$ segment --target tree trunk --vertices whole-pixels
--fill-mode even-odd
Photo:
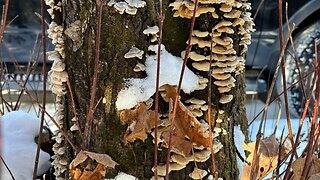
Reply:
[[[114,8],[107,5],[103,7],[100,56],[98,74],[98,82],[95,103],[98,104],[94,114],[92,136],[89,151],[110,155],[119,165],[114,169],[107,169],[107,178],[115,177],[119,171],[132,175],[140,179],[150,179],[153,175],[152,169],[153,165],[154,145],[150,134],[145,142],[137,140],[133,143],[125,144],[123,140],[128,125],[122,125],[115,104],[119,92],[123,87],[124,79],[131,77],[136,78],[142,78],[147,75],[143,72],[136,73],[132,70],[138,62],[144,63],[145,57],[141,60],[137,58],[125,60],[124,55],[133,45],[146,53],[151,39],[142,33],[147,27],[157,25],[157,17],[158,1],[146,0],[146,7],[139,8],[136,15],[120,14]],[[77,113],[83,133],[85,126],[86,116],[89,110],[90,95],[94,72],[95,44],[97,29],[97,12],[95,1],[76,0],[64,1],[61,25],[66,29],[72,26],[75,21],[80,20],[81,31],[77,31],[79,37],[73,40],[68,34],[64,37],[66,70],[69,77]],[[226,179],[238,179],[238,174],[236,158],[237,154],[234,142],[233,127],[241,124],[241,128],[246,135],[247,125],[245,114],[245,86],[244,77],[242,73],[236,77],[235,85],[230,94],[234,94],[234,98],[230,103],[224,104],[219,103],[220,95],[216,86],[212,84],[212,114],[214,127],[220,127],[228,132],[224,135],[220,134],[218,138],[224,147],[215,155],[216,162],[219,172],[219,177]],[[177,18],[173,17],[172,9],[168,7],[169,1],[163,1],[165,9],[164,34],[163,43],[168,51],[176,56],[180,56],[181,51],[185,50],[188,37],[191,19]],[[83,142],[78,133],[68,131],[72,125],[71,120],[74,116],[71,97],[68,92],[65,96],[65,118],[64,127],[68,132],[74,143],[80,149]],[[221,19],[215,19],[208,13],[196,18],[195,29],[210,31]],[[179,171],[170,172],[170,179],[190,179],[189,175],[193,170],[195,163],[191,162],[187,167]],[[199,99],[207,100],[207,88],[190,94],[181,94],[182,101],[193,96]],[[196,163],[199,168],[212,171],[210,159],[204,163]],[[159,152],[158,164],[166,162],[166,148]],[[233,41],[238,55],[241,49],[238,44],[240,35],[234,34]],[[215,123],[218,115],[218,110],[224,110],[221,123]],[[71,148],[67,159],[71,160],[75,157]],[[200,76],[207,77],[208,72],[196,72]],[[167,108],[167,103],[161,101],[161,109]],[[193,70],[190,59],[186,66]],[[202,118],[207,118],[206,112]],[[222,17],[222,12],[217,14]]]

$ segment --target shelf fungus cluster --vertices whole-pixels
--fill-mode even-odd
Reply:
[[[150,37],[151,44],[152,43],[156,43],[158,39],[159,35],[158,34],[159,30],[158,26],[150,26],[152,27],[147,27],[143,32],[146,36]],[[128,59],[133,58],[137,58],[142,59],[144,54],[144,51],[132,46],[130,50],[123,56]],[[145,65],[142,63],[138,62],[132,71],[137,72],[145,71],[146,69]],[[148,51],[157,52],[157,47],[159,47],[155,44],[153,45],[151,45],[148,47]],[[164,49],[164,46],[163,47]]]
[[[211,71],[211,74],[214,79],[214,84],[221,95],[219,102],[222,104],[230,103],[234,97],[230,92],[235,85],[235,76],[239,75],[244,69],[244,56],[247,51],[247,47],[251,42],[250,32],[254,31],[253,26],[253,22],[249,12],[251,5],[247,0],[200,0],[195,13],[196,17],[200,16],[202,14],[207,14],[211,15],[214,22],[210,27],[195,29],[192,34],[191,44],[192,48],[189,54],[188,58],[192,60],[192,66],[200,72],[207,71]],[[173,7],[174,17],[191,18],[195,7],[194,1],[188,1],[177,1],[169,5]],[[239,36],[239,42],[234,42],[234,37]],[[185,52],[181,52],[181,56],[185,57]],[[210,66],[210,60],[212,60],[211,67]]]
[[[47,30],[49,38],[52,39],[52,43],[54,44],[55,48],[53,51],[47,52],[48,60],[53,61],[53,64],[49,73],[50,79],[49,84],[50,82],[52,92],[56,95],[56,110],[54,118],[61,128],[63,125],[63,121],[64,117],[63,113],[64,105],[64,96],[66,93],[66,88],[65,83],[67,80],[68,76],[65,70],[65,65],[64,61],[65,57],[64,48],[64,39],[63,35],[64,31],[63,27],[52,21],[49,26],[49,29]],[[66,173],[68,162],[64,156],[65,152],[64,142],[63,144],[64,139],[62,133],[59,131],[55,131],[53,137],[56,143],[53,146],[54,155],[52,158],[54,159],[52,163],[55,169],[54,175],[59,179],[63,179],[63,174]],[[61,13],[62,9],[62,1],[46,0],[45,2],[50,8],[47,10],[51,16],[52,19],[54,19],[54,15]]]
[[[128,0],[117,2],[115,0],[111,0],[106,4],[111,7],[112,7],[120,13],[118,14],[122,14],[126,13],[130,15],[135,15],[137,13],[137,9],[140,8],[142,8],[146,6],[146,2],[141,0]]]
[[[244,0],[199,0],[199,5],[195,13],[195,17],[200,17],[205,15],[210,18],[210,23],[205,26],[201,26],[193,31],[190,41],[192,46],[187,58],[190,59],[194,73],[198,74],[198,87],[192,90],[203,90],[207,88],[208,78],[201,76],[209,73],[213,78],[213,84],[220,95],[219,103],[223,105],[232,101],[234,97],[231,90],[236,86],[236,76],[240,74],[244,68],[244,56],[251,39],[250,34],[253,30],[253,23],[249,12],[251,4]],[[219,125],[225,119],[223,110],[219,110],[219,115],[216,121],[217,125],[213,130],[213,141],[210,142],[209,126],[207,122],[206,117],[208,106],[205,100],[192,97],[188,99],[180,98],[178,102],[175,119],[172,123],[170,116],[172,112],[172,103],[177,95],[174,85],[162,85],[159,90],[163,100],[169,104],[169,110],[159,116],[158,125],[158,133],[156,138],[154,131],[154,115],[155,111],[151,110],[154,101],[152,98],[145,102],[141,102],[132,109],[125,108],[121,108],[120,117],[121,122],[128,125],[124,140],[126,142],[133,142],[137,140],[145,141],[149,132],[157,141],[159,147],[168,148],[169,143],[170,129],[174,129],[172,136],[172,152],[169,165],[169,171],[178,171],[184,168],[191,162],[205,162],[211,157],[210,145],[211,143],[215,154],[224,146],[215,138],[221,135],[226,135],[228,132]],[[193,15],[195,7],[194,1],[178,0],[169,5],[174,11],[174,17],[178,17],[191,19]],[[142,32],[150,38],[151,44],[148,48],[148,53],[153,52],[158,53],[158,45],[155,44],[158,38],[159,27],[153,25]],[[196,168],[188,175],[193,179],[200,179],[213,176],[205,170]],[[127,58],[137,58],[141,59],[143,55],[143,51],[133,47],[125,56]],[[166,165],[160,163],[157,168],[158,176],[165,176]],[[139,62],[134,68],[135,72],[143,71],[149,66]],[[181,54],[183,59],[187,53],[184,50]],[[161,58],[165,47],[161,46]]]

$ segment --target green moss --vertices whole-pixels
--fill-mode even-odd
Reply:
[[[80,21],[83,22],[84,22],[88,20],[88,17],[91,17],[90,13],[92,13],[91,11],[91,7],[93,6],[92,2],[88,1],[83,1],[82,5],[80,7],[80,13],[79,11]]]

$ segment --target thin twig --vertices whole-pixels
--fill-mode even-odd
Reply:
[[[0,39],[0,44],[1,44],[3,39],[3,35],[5,30],[7,17],[9,4],[10,0],[6,0],[5,7],[5,8],[2,19],[1,24]]]
[[[311,71],[305,74],[302,78],[303,79],[300,79],[290,85],[287,89],[288,90],[292,89],[294,87],[299,83],[309,77],[314,71],[314,70]],[[251,126],[254,121],[264,112],[264,109],[262,109],[248,124],[248,126]],[[271,100],[268,105],[269,106],[275,101],[279,99],[282,94],[283,96],[283,91],[280,93]]]
[[[259,13],[262,6],[264,2],[264,0],[260,0],[258,7],[253,17],[253,20],[254,22],[256,18]]]
[[[287,86],[286,78],[285,61],[284,56],[282,56],[281,59],[282,80],[283,84],[284,94],[285,108],[287,123],[289,135],[289,138],[293,147],[294,143],[292,129],[290,118],[290,115],[288,103]],[[282,0],[278,0],[278,12],[279,30],[279,35],[280,51],[282,51],[282,49],[287,49],[283,47],[283,29],[282,22],[283,24],[282,18],[283,20],[282,11]],[[289,35],[289,39],[290,37],[292,35]],[[290,28],[289,29],[290,31]]]
[[[267,111],[269,106],[272,93],[273,89],[275,85],[276,80],[279,70],[280,65],[281,63],[281,59],[284,55],[285,50],[289,40],[289,37],[290,36],[288,36],[280,54],[276,68],[271,85],[270,86],[267,96],[266,105],[265,105],[261,120],[258,131],[256,137],[256,143],[255,145],[253,157],[251,170],[250,173],[250,179],[254,179],[255,175],[256,176],[258,169],[257,170],[258,165],[258,161],[257,155],[260,144],[261,139],[262,135],[261,132],[263,123],[265,119],[265,115]],[[289,35],[293,32],[291,31],[295,28],[291,28],[293,29],[289,32]]]
[[[0,158],[6,168],[10,175],[12,179],[13,180],[15,180],[14,176],[12,172],[5,161],[4,160],[2,156],[0,154]],[[1,172],[2,172],[2,171],[1,170]]]
[[[31,68],[27,73],[26,79],[23,84],[23,85],[25,88],[27,84],[30,76],[33,71],[37,65],[36,61],[31,67]],[[21,101],[22,96],[24,92],[23,90],[23,88],[19,94],[18,98],[14,107],[13,108],[14,111],[17,110]]]
[[[299,127],[296,136],[296,138],[294,146],[292,148],[292,152],[293,152],[288,163],[285,175],[284,177],[287,178],[289,174],[290,168],[293,161],[293,156],[296,152],[296,150],[300,141],[299,140],[302,129],[303,123],[304,125],[305,118],[307,114],[307,109],[308,111],[309,106],[313,91],[312,91],[316,83],[317,75],[318,72],[316,71],[312,71],[314,72],[314,76],[312,82],[309,93],[304,106],[304,110],[301,117],[299,123]]]
[[[309,135],[307,149],[307,155],[306,155],[304,167],[302,172],[301,179],[307,179],[309,170],[310,170],[311,165],[312,157],[314,153],[312,151],[315,144],[314,143],[314,134],[318,117],[318,106],[320,90],[320,69],[318,65],[317,72],[317,83],[315,93],[315,98],[313,108],[313,117],[311,123],[311,129]],[[317,54],[317,45],[316,40],[314,41],[315,53]],[[316,56],[316,63],[319,64],[317,57],[317,55]]]
[[[290,40],[292,49],[293,51],[295,63],[298,71],[299,78],[301,79],[302,77],[301,69],[299,65],[297,51],[296,53],[295,45],[293,39],[292,35],[291,37],[290,35]],[[286,2],[286,12],[285,14],[288,31],[290,31],[290,28],[288,14],[288,2]],[[305,102],[307,98],[307,97],[304,83],[301,81],[300,83],[303,97],[304,99]],[[309,111],[309,108],[308,111],[308,116],[310,123],[311,121],[311,115]]]
[[[84,141],[84,135],[81,129],[81,128],[78,118],[76,110],[74,97],[72,91],[70,84],[70,82],[68,78],[67,81],[67,85],[71,99],[72,106],[75,119],[76,125],[77,125],[79,130],[78,130],[82,141]]]
[[[78,150],[76,146],[75,146],[67,135],[63,130],[61,127],[50,114],[46,111],[44,111],[45,113],[50,119],[62,134],[64,137],[74,150],[76,152],[78,152]],[[25,93],[29,96],[30,100],[37,104],[41,110],[43,109],[42,105],[39,103],[37,99],[32,96],[26,88],[25,89],[21,83],[14,79],[14,80],[18,86],[22,89],[24,89]],[[12,77],[11,74],[10,76]]]
[[[280,179],[279,178],[279,173],[281,161],[282,148],[282,144],[284,131],[285,128],[283,127],[281,135],[280,142],[278,148],[278,158],[277,162],[276,175],[276,180]],[[275,136],[275,133],[274,134]]]
[[[215,157],[213,149],[213,145],[212,128],[213,128],[212,126],[211,109],[211,101],[212,95],[211,97],[212,89],[212,68],[211,70],[212,64],[212,48],[213,44],[211,42],[210,53],[210,61],[209,65],[210,69],[208,75],[209,76],[208,79],[209,79],[208,84],[208,95],[207,99],[208,107],[208,121],[207,119],[209,126],[209,131],[210,147],[212,162],[213,173],[214,175],[215,180],[218,180],[219,176],[218,175],[218,171],[217,167],[215,163]]]
[[[100,47],[100,40],[101,28],[101,24],[102,14],[103,4],[102,0],[96,0],[97,14],[97,29],[96,42],[95,47],[96,45],[95,52],[95,60],[94,69],[93,82],[91,90],[91,95],[89,109],[86,120],[85,131],[84,130],[85,136],[85,138],[84,143],[86,148],[89,149],[91,138],[91,134],[94,116],[93,118],[94,110],[95,101],[94,103],[96,91],[98,78],[99,65]]]
[[[158,49],[157,57],[157,61],[156,80],[156,85],[155,104],[155,113],[154,126],[155,130],[154,131],[155,135],[154,142],[154,174],[155,180],[158,180],[157,166],[158,158],[158,139],[157,141],[158,133],[158,123],[159,113],[158,115],[159,109],[159,87],[160,75],[161,55],[161,50],[163,31],[163,25],[165,17],[163,13],[163,4],[162,0],[159,0],[160,12],[158,16],[159,30]]]
[[[185,69],[187,61],[191,47],[191,42],[192,34],[195,22],[195,14],[197,10],[198,6],[198,0],[195,0],[194,3],[195,4],[193,12],[192,20],[189,32],[189,37],[185,55],[184,57],[184,61],[182,67],[178,85],[177,91],[174,103],[173,111],[171,120],[171,124],[169,136],[168,150],[167,154],[166,165],[166,175],[165,179],[168,180],[169,180],[169,167],[170,155],[172,143],[173,128],[173,124],[175,119],[177,108],[179,105],[178,101],[180,92]]]
[[[43,59],[43,77],[44,77],[43,81],[43,85],[42,104],[42,109],[40,125],[38,140],[36,155],[34,167],[33,178],[33,180],[36,180],[37,176],[37,172],[39,160],[40,150],[41,145],[42,141],[42,134],[44,123],[44,119],[46,108],[46,85],[47,75],[46,56],[46,42],[45,25],[45,21],[44,17],[45,13],[45,0],[42,0],[41,6],[42,22],[42,41]]]

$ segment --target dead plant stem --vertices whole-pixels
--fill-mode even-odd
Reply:
[[[157,61],[156,80],[156,85],[155,104],[155,108],[154,131],[155,135],[154,142],[154,176],[155,180],[158,180],[157,166],[158,158],[158,139],[157,141],[158,133],[158,129],[159,109],[159,87],[160,75],[161,55],[161,48],[163,32],[163,25],[165,17],[163,13],[163,4],[162,0],[159,0],[159,5],[160,11],[158,15],[159,31],[158,48],[157,57]]]
[[[286,39],[284,46],[281,51],[280,56],[278,60],[275,72],[273,77],[272,82],[268,91],[266,103],[264,109],[259,127],[258,132],[256,136],[256,142],[255,146],[254,151],[250,174],[250,179],[255,179],[258,169],[257,170],[258,165],[258,161],[257,155],[260,144],[261,139],[262,135],[261,130],[262,130],[262,126],[265,119],[265,115],[267,111],[269,106],[272,93],[273,89],[275,85],[276,79],[279,71],[280,63],[281,65],[281,60],[284,55],[285,50],[289,40],[289,37],[292,33],[292,30],[295,28],[291,28],[293,29],[289,32],[289,35]]]
[[[45,0],[41,0],[41,5],[42,23],[42,38],[43,62],[43,78],[44,76],[43,82],[43,86],[42,105],[42,109],[40,125],[39,132],[37,148],[35,162],[33,176],[33,180],[36,180],[37,176],[37,172],[39,160],[40,150],[41,145],[42,141],[42,134],[44,123],[44,119],[46,108],[46,84],[47,76],[46,57],[46,43],[45,24]]]
[[[86,138],[84,141],[85,147],[89,150],[93,123],[94,115],[93,116],[94,113],[95,97],[97,85],[98,77],[99,65],[100,45],[101,24],[102,14],[103,4],[102,0],[96,0],[97,12],[97,30],[95,46],[95,58],[94,69],[93,82],[91,90],[91,95],[89,109],[86,120],[85,131],[84,130],[85,138]]]
[[[191,42],[192,34],[195,22],[195,14],[197,10],[198,6],[198,0],[195,0],[194,3],[195,4],[193,12],[192,20],[189,32],[189,37],[185,55],[184,58],[183,64],[181,70],[177,91],[174,103],[173,111],[171,119],[171,123],[169,137],[168,149],[166,163],[166,175],[165,179],[168,180],[169,180],[169,165],[172,142],[173,129],[177,108],[179,105],[179,101],[178,103],[179,97],[179,95],[181,90],[182,82],[187,61],[191,48]]]

